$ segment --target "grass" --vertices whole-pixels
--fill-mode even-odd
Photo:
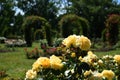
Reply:
[[[23,47],[19,48],[15,48],[16,51],[12,52],[2,53],[0,53],[0,71],[4,70],[5,72],[6,70],[6,75],[7,73],[9,77],[15,78],[19,79],[17,78],[24,79],[26,71],[29,69],[31,69],[32,65],[33,64],[35,60],[29,59],[27,59],[25,54],[24,51],[24,47],[22,48]],[[104,55],[111,55],[120,54],[120,49],[117,49],[112,51],[106,52],[93,52],[100,57],[102,57]],[[39,49],[39,44],[38,43],[34,43],[32,48],[31,46],[29,49],[33,49],[34,47],[38,47]],[[1,45],[2,47],[5,45]]]
[[[7,75],[13,78],[24,78],[25,76],[25,72],[29,69],[31,69],[32,65],[35,60],[29,59],[27,59],[24,51],[25,46],[24,48],[20,47],[22,48],[15,48],[15,51],[13,52],[0,53],[0,71],[6,71],[6,74],[9,74]],[[35,47],[38,47],[39,46],[36,42],[33,46],[33,47],[28,48],[31,49]]]
[[[24,77],[26,70],[31,68],[32,63],[35,61],[33,60],[26,59],[26,57],[23,52],[10,52],[12,53],[8,53],[0,54],[0,70],[5,70],[8,75],[8,76],[16,78]]]
[[[105,55],[113,55],[113,56],[117,54],[119,54],[120,56],[120,48],[115,49],[117,50],[113,50],[105,52],[93,52],[99,57],[101,57]]]

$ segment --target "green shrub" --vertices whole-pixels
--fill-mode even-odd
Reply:
[[[41,29],[37,29],[34,33],[34,40],[37,40],[44,39],[45,34],[44,33]]]
[[[33,35],[35,31],[35,34],[36,34],[37,31],[35,30],[39,30],[38,29],[42,31],[42,34],[40,35],[44,36],[42,37],[48,40],[48,44],[51,44],[50,30],[50,26],[51,27],[47,20],[39,16],[29,16],[25,18],[23,25],[23,29],[25,34],[25,38],[27,45],[28,46],[32,46],[32,42],[34,39],[34,37],[35,35]]]
[[[119,34],[119,30],[120,22],[120,16],[116,14],[111,14],[113,15],[110,15],[108,19],[106,21],[106,29],[105,36],[106,34],[106,39],[108,42],[110,46],[115,45],[118,41],[119,36],[118,38]]]
[[[24,50],[27,58],[30,59],[35,59],[39,58],[42,52],[37,48],[35,48],[30,51],[26,48]]]
[[[60,20],[58,24],[59,24],[60,28],[61,34],[62,37],[66,37],[73,34],[82,35],[80,34],[87,35],[88,35],[88,31],[89,25],[87,20],[86,19],[73,14],[66,14],[68,15],[64,15],[61,20]]]

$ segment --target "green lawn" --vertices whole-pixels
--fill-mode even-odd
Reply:
[[[113,55],[119,54],[120,56],[120,48],[118,48],[118,49],[105,52],[94,52],[97,56],[101,57],[105,55],[111,55],[115,56]]]
[[[26,59],[26,57],[24,53],[25,52],[20,51],[22,52],[14,52],[4,53],[0,54],[0,70],[5,70],[8,75],[8,76],[17,78],[18,77],[24,77],[25,75],[26,70],[30,69],[32,64],[34,61],[35,60]]]
[[[29,59],[27,59],[25,54],[24,49],[25,47],[21,48],[15,48],[16,51],[14,52],[0,53],[0,71],[6,71],[6,74],[10,77],[17,79],[19,78],[24,79],[26,71],[29,69],[31,69],[32,65],[33,64],[35,60]],[[100,57],[104,55],[111,55],[120,54],[120,49],[115,49],[117,50],[106,52],[93,52],[96,54]],[[39,49],[39,44],[38,43],[34,43],[32,48],[28,48],[31,49],[35,47],[38,47]]]
[[[6,74],[9,74],[7,75],[13,78],[18,78],[16,79],[20,78],[24,78],[25,77],[25,73],[29,68],[30,70],[32,66],[31,66],[35,60],[29,59],[27,59],[24,51],[25,46],[24,48],[20,47],[22,48],[15,48],[15,51],[14,52],[0,53],[0,71],[6,71]],[[36,47],[40,46],[38,44],[34,44],[32,48],[28,48],[29,50],[35,47]]]

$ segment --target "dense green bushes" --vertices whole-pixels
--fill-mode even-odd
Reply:
[[[119,38],[119,36],[120,32],[119,34],[120,28],[119,29],[120,25],[120,16],[116,14],[111,14],[113,15],[110,15],[108,19],[106,21],[106,27],[104,32],[105,34],[103,35],[107,38],[105,40],[107,41],[110,46],[114,45],[118,42]]]
[[[88,36],[88,31],[89,25],[87,20],[86,19],[73,14],[66,14],[68,15],[64,15],[61,19],[58,24],[59,24],[60,28],[60,32],[62,37],[66,37],[73,34],[78,34],[76,35],[82,34]]]
[[[31,46],[32,45],[32,41],[35,40],[43,39],[47,39],[49,45],[53,44],[52,43],[51,39],[56,37],[56,35],[60,35],[58,36],[57,37],[68,37],[66,36],[74,34],[79,35],[84,35],[89,37],[90,36],[89,33],[89,23],[86,19],[73,14],[66,14],[68,15],[63,15],[60,19],[58,23],[58,26],[59,30],[56,30],[54,34],[51,31],[52,31],[49,22],[47,22],[47,20],[41,17],[37,16],[29,16],[25,18],[23,25],[23,27],[25,35],[25,39],[27,43],[27,46]],[[118,38],[119,35],[120,37],[119,33],[120,29],[119,31],[120,20],[120,16],[115,14],[113,14],[109,16],[106,20],[106,27],[103,32],[102,35],[102,39],[103,37],[104,42],[108,42],[110,46],[111,45],[115,45],[118,41],[119,36]],[[52,33],[52,37],[51,37],[51,33]]]
[[[32,46],[32,42],[34,38],[34,36],[37,36],[32,34],[34,34],[34,31],[36,35],[36,32],[40,32],[38,30],[39,28],[41,33],[42,31],[41,35],[42,37],[48,40],[48,44],[50,45],[51,43],[50,30],[50,26],[49,22],[45,19],[39,16],[29,16],[25,18],[23,25],[23,27],[25,35],[25,39],[27,43],[27,46]]]

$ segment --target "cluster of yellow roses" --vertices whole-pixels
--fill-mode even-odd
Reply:
[[[118,65],[119,67],[120,65],[120,55],[117,55],[113,56],[109,55],[103,56],[103,58],[102,59],[106,60],[104,61],[102,60],[100,59],[94,54],[90,51],[88,51],[88,55],[82,58],[83,57],[79,57],[79,59],[81,62],[85,62],[88,63],[88,64],[93,66],[94,67],[103,66],[105,68],[107,66],[111,65],[111,66],[111,70],[113,67],[112,66]],[[105,71],[104,69],[101,73],[97,70],[93,71],[92,70],[86,71],[85,70],[84,75],[87,79],[92,80],[97,80],[95,79],[100,80],[106,79],[109,80],[113,80],[113,78],[117,78],[117,74],[116,76],[114,72],[116,71],[114,71],[105,69]],[[111,63],[107,63],[108,65],[104,65],[106,64],[107,61]],[[118,69],[116,67],[113,68]]]
[[[103,70],[100,74],[98,71],[94,71],[88,70],[90,71],[85,71],[84,74],[85,77],[88,77],[89,75],[89,80],[102,80],[106,78],[108,80],[112,80],[113,79],[115,75],[113,71],[111,70]]]
[[[65,51],[71,53],[71,55],[72,59],[76,58],[77,54],[73,51],[70,51],[70,47],[80,48],[82,50],[88,50],[87,54],[88,55],[84,56],[77,57],[77,61],[79,59],[80,62],[84,62],[89,64],[89,66],[94,67],[95,67],[95,70],[91,70],[91,69],[87,71],[84,71],[83,74],[85,78],[84,80],[102,80],[104,79],[111,80],[116,77],[116,74],[114,70],[112,69],[110,70],[106,68],[105,67],[108,66],[106,62],[107,61],[111,63],[114,63],[118,65],[119,67],[120,63],[120,55],[110,56],[106,55],[108,56],[103,56],[103,58],[99,59],[92,51],[88,51],[89,49],[91,45],[91,43],[89,39],[88,38],[84,36],[71,35],[69,36],[62,41],[62,44],[69,49],[66,50],[65,48]],[[41,57],[36,60],[32,66],[32,69],[28,70],[26,73],[26,78],[24,79],[34,79],[37,75],[38,72],[42,71],[42,69],[45,69],[50,68],[56,70],[61,70],[63,68],[63,64],[61,59],[58,57],[54,55],[50,56],[50,58],[45,57]],[[75,71],[75,69],[72,69],[72,73],[76,72]],[[115,67],[116,67],[115,65],[111,64],[112,65]],[[103,69],[100,68],[103,67],[105,68]],[[99,68],[102,70],[99,71]]]
[[[78,47],[82,50],[88,50],[90,48],[91,44],[90,40],[86,37],[82,35],[83,36],[71,35],[69,36],[63,40],[62,44],[69,48],[72,46],[76,48]]]
[[[119,64],[120,64],[120,55],[116,55],[113,57],[115,61]]]
[[[45,57],[41,57],[36,60],[36,62],[34,62],[33,66],[32,64],[32,68],[33,69],[29,70],[28,71],[26,74],[26,79],[33,79],[37,76],[37,72],[38,72],[45,68],[51,68],[56,70],[60,70],[63,66],[62,60],[58,57],[54,55],[50,56],[50,58]]]
[[[92,51],[88,51],[86,56],[82,58],[80,55],[79,59],[81,62],[85,62],[89,64],[90,65],[94,65],[94,62],[98,60],[98,58],[95,54],[94,55]]]

